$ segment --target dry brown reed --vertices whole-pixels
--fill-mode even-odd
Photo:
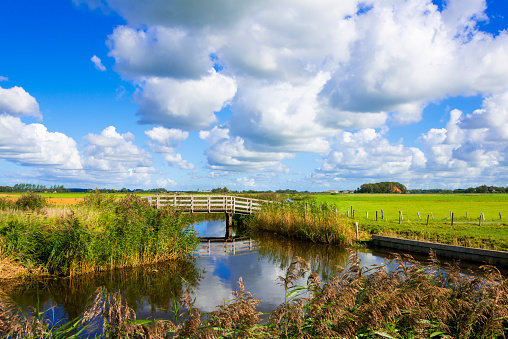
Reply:
[[[354,228],[346,217],[339,213],[333,205],[319,204],[320,205],[287,202],[279,204],[265,204],[260,211],[254,214],[247,224],[250,228],[273,232],[292,238],[302,239],[318,243],[334,244],[345,247],[353,244],[355,240],[355,233]]]

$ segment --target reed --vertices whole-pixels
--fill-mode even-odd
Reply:
[[[81,205],[72,207],[47,207],[31,209],[6,209],[0,212],[0,228],[1,252],[13,259],[30,272],[44,272],[48,274],[69,275],[117,267],[134,266],[174,259],[184,256],[192,251],[197,241],[193,231],[185,217],[169,208],[157,209],[150,206],[145,200],[133,195],[116,200],[95,193]]]
[[[349,221],[341,214],[337,212],[336,208],[332,205],[324,204],[309,204],[289,202],[269,204],[264,204],[261,211],[255,213],[246,223],[248,228],[274,232],[288,237],[302,239],[318,243],[334,244],[345,247],[354,243],[356,234],[353,227]]]

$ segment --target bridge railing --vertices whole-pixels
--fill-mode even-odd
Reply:
[[[259,199],[231,196],[207,195],[156,195],[143,198],[148,200],[151,205],[159,208],[165,206],[170,206],[176,209],[191,213],[219,213],[250,214],[258,210],[260,210],[262,205],[265,201]]]

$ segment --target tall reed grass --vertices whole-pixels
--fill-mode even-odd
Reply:
[[[147,201],[133,195],[129,195],[122,199],[116,200],[95,193],[86,198],[84,204],[74,207],[56,208],[48,207],[32,209],[18,209],[8,208],[0,212],[0,237],[1,253],[9,256],[33,273],[42,271],[50,274],[69,275],[85,272],[150,263],[179,258],[191,252],[197,241],[193,231],[183,215],[169,208],[157,209],[150,206]]]
[[[304,239],[313,242],[320,243],[335,244],[343,247],[353,244],[356,238],[355,230],[350,221],[337,211],[333,205],[307,203],[284,202],[280,203],[264,204],[261,210],[255,213],[246,223],[248,228],[256,229],[273,232],[292,238]]]
[[[91,324],[100,324],[102,329],[98,337],[115,338],[310,338],[505,338],[508,334],[508,280],[493,267],[485,266],[483,275],[464,274],[455,266],[443,268],[435,258],[427,265],[421,265],[408,256],[397,258],[395,269],[388,270],[386,266],[361,267],[358,257],[351,254],[347,268],[342,268],[327,282],[321,282],[315,273],[310,275],[306,286],[299,286],[294,283],[308,271],[308,264],[300,258],[292,262],[284,275],[277,279],[285,288],[285,301],[269,314],[268,322],[262,325],[256,308],[259,302],[246,289],[243,280],[239,279],[239,290],[233,293],[233,299],[218,307],[212,312],[205,314],[195,307],[189,293],[184,293],[179,304],[174,305],[173,312],[179,314],[176,321],[162,320],[137,320],[134,312],[120,293],[108,293],[101,287],[84,312],[78,317],[68,323],[57,326],[43,321],[39,310],[31,313],[18,312],[8,297],[0,294],[0,330],[6,338],[32,338],[34,333],[42,333],[41,337],[65,337],[70,337]]]

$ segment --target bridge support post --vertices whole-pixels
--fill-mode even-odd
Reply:
[[[231,213],[227,213],[226,211],[226,233],[225,237],[227,238],[231,238],[232,236],[232,230],[233,218],[233,214]]]

